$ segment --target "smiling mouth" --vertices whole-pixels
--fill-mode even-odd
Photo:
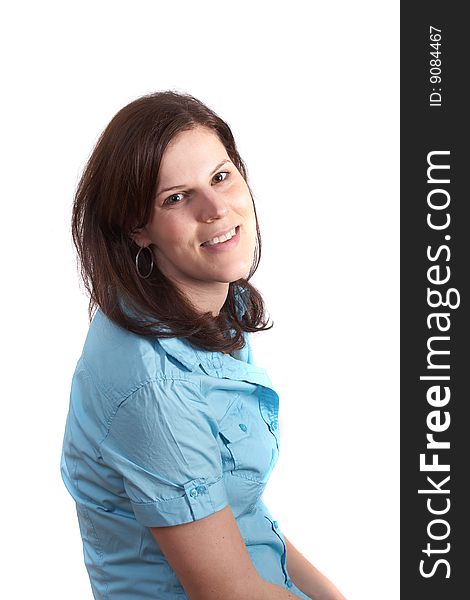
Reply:
[[[223,243],[229,240],[237,234],[237,230],[239,229],[239,226],[236,226],[224,234],[218,237],[214,237],[200,245],[204,247],[207,246],[212,246]]]

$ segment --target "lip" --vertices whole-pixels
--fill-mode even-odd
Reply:
[[[220,230],[219,232],[214,233],[211,237],[204,241],[201,245],[206,243],[210,240],[214,239],[216,237],[220,237],[235,228],[235,229],[239,228],[239,225],[235,225],[237,226],[232,226],[224,230]],[[235,238],[238,234],[238,232],[236,232]]]
[[[224,242],[219,243],[211,246],[200,246],[204,251],[213,252],[221,252],[228,251],[237,246],[240,240],[240,225],[235,226],[236,232],[234,236],[230,239]],[[217,235],[222,235],[224,233],[222,232]],[[230,231],[230,228],[224,232]],[[219,237],[216,235],[212,237]]]

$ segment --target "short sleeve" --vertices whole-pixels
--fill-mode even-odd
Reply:
[[[150,381],[136,391],[120,405],[112,421],[108,434],[101,445],[101,455],[106,464],[122,475],[125,492],[129,496],[136,519],[144,525],[150,527],[176,525],[203,518],[225,507],[228,503],[223,476],[221,453],[217,442],[218,426],[196,384],[185,380]]]

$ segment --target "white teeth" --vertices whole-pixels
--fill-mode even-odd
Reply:
[[[202,244],[204,246],[211,246],[220,243],[224,242],[232,238],[236,233],[236,227],[231,230],[225,234],[219,237],[216,237]]]

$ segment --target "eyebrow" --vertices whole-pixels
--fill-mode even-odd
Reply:
[[[159,196],[163,193],[177,189],[187,187],[186,185],[182,184],[163,189],[157,192],[157,196]],[[210,176],[214,175],[224,164],[231,162],[229,159],[225,159],[217,165],[210,174]]]

